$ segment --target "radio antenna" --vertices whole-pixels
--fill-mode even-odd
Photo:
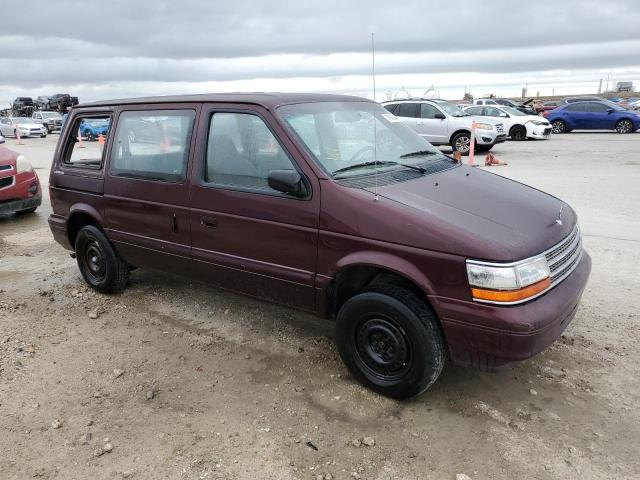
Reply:
[[[374,201],[379,201],[378,190],[378,177],[377,154],[377,133],[376,120],[375,109],[373,116],[372,114],[374,143],[373,149],[374,151],[374,177],[375,181],[374,194]],[[372,73],[373,95],[373,99],[376,103],[376,89],[375,66],[375,47],[374,32],[371,32],[371,43],[372,65]]]

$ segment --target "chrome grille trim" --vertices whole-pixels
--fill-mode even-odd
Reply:
[[[498,302],[487,300],[473,299],[474,302],[507,306],[517,305],[531,301],[543,295],[552,289],[570,275],[580,263],[583,253],[583,247],[580,233],[577,223],[571,233],[557,244],[539,254],[521,261],[506,263],[497,263],[477,261],[467,259],[466,263],[494,266],[516,266],[544,256],[548,263],[551,275],[551,282],[549,287],[535,295],[525,299],[512,302]]]

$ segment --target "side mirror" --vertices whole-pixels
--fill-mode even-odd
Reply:
[[[438,112],[434,114],[434,118],[444,120],[446,118],[444,114],[440,112]]]
[[[609,109],[607,110],[608,114],[610,114],[614,112],[614,109]]]
[[[296,170],[274,170],[269,172],[268,179],[268,184],[272,189],[297,197],[305,197],[307,194],[307,189],[301,176]]]

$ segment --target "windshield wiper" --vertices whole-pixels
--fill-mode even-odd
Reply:
[[[416,151],[401,155],[400,158],[407,158],[426,155],[432,155],[436,154],[436,152],[429,150],[420,150]]]
[[[332,172],[332,175],[360,168],[374,166],[395,166],[393,165],[401,166],[412,169],[418,171],[423,174],[427,173],[425,169],[421,167],[415,166],[393,161],[378,161],[376,162],[370,161],[352,165],[338,169]]]

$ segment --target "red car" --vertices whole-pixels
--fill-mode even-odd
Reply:
[[[23,214],[32,213],[40,206],[42,199],[41,187],[38,176],[29,162],[20,154],[0,145],[0,214],[14,213]]]

